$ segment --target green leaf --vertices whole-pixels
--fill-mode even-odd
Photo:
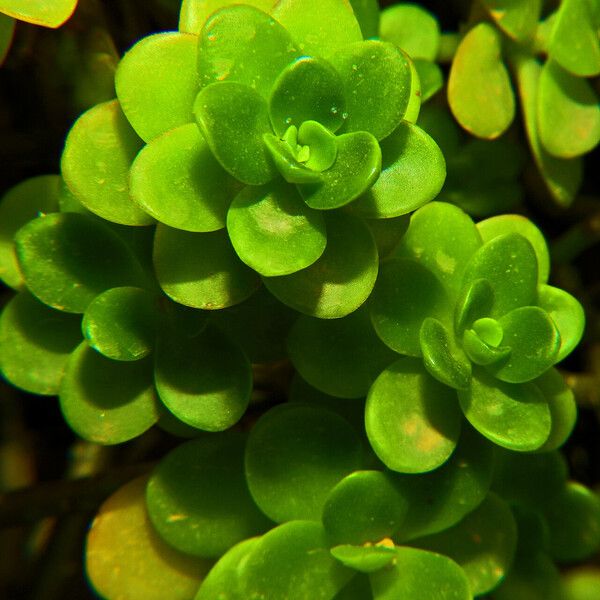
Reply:
[[[14,237],[18,230],[28,222],[39,215],[58,211],[59,191],[61,180],[58,175],[43,175],[26,180],[9,189],[0,201],[0,279],[5,283],[16,290],[22,289],[24,283],[17,259],[14,243]]]
[[[594,19],[590,3],[579,0],[563,0],[560,5],[549,40],[549,55],[566,69],[578,77],[590,77],[600,74],[600,43],[597,31],[597,24]]]
[[[169,226],[187,231],[203,232],[214,231],[224,227],[229,204],[240,188],[240,184],[224,170],[214,157],[195,124],[187,124],[167,132],[155,138],[140,151],[132,165],[130,182],[132,199],[146,212],[159,221]]]
[[[239,433],[228,433],[217,436],[204,436],[177,447],[161,460],[150,476],[146,493],[146,499],[149,516],[159,535],[169,544],[184,553],[204,558],[218,558],[234,545],[269,528],[271,523],[257,508],[249,493],[244,474],[244,458],[245,437]]]
[[[569,482],[561,494],[549,499],[541,506],[550,528],[550,536],[549,549],[550,553],[555,560],[562,563],[579,562],[592,556],[600,547],[600,496],[579,483]]]
[[[516,451],[527,452],[540,448],[548,439],[551,429],[551,415],[548,403],[539,389],[531,383],[514,384],[502,382],[480,369],[474,369],[471,386],[467,391],[459,390],[458,394],[461,406],[466,417],[479,432],[497,445]]]
[[[154,220],[131,200],[129,192],[129,170],[134,158],[143,145],[142,141],[131,127],[121,109],[119,102],[115,100],[96,105],[79,117],[68,134],[61,160],[61,168],[63,176],[70,190],[88,210],[109,221],[126,225],[148,225]]]
[[[405,53],[404,53],[409,63],[411,76],[410,93],[408,105],[404,117],[404,121],[411,124],[416,124],[420,113],[421,105],[421,98],[422,98],[420,77],[413,60]]]
[[[495,588],[511,568],[517,544],[517,527],[509,505],[494,494],[490,494],[481,505],[455,526],[443,532],[415,540],[414,544],[420,548],[448,556],[464,569],[468,579],[472,593],[477,596],[489,592]]]
[[[333,544],[372,545],[395,534],[402,525],[408,509],[408,502],[396,483],[395,477],[390,473],[378,471],[356,471],[343,479],[331,491],[324,505],[322,517],[324,528]],[[339,559],[338,555],[331,553]]]
[[[563,577],[563,587],[567,600],[594,600],[594,595],[597,589],[600,589],[600,570],[593,567],[585,567],[580,569],[571,570]]]
[[[276,168],[284,179],[289,183],[298,184],[319,182],[322,178],[320,172],[310,169],[307,165],[307,161],[299,162],[299,158],[304,159],[306,155],[310,156],[311,152],[309,146],[300,146],[297,142],[297,130],[296,126],[290,126],[284,135],[284,140],[272,134],[263,134],[263,140],[265,145],[271,156]],[[337,146],[334,139],[333,145],[335,154],[337,154]],[[302,152],[305,156],[300,156]]]
[[[147,477],[140,477],[126,484],[109,497],[102,505],[91,524],[87,537],[85,557],[85,568],[91,584],[99,594],[107,598],[122,596],[128,598],[143,598],[147,600],[160,600],[167,597],[171,600],[188,600],[192,598],[200,583],[211,567],[211,562],[183,555],[164,543],[156,533],[147,515],[144,497]]]
[[[444,322],[449,321],[450,304],[441,282],[424,266],[412,259],[396,258],[384,262],[381,266],[376,286],[370,301],[371,318],[376,332],[383,342],[396,352],[413,356],[421,356],[420,331],[423,321],[428,317],[434,316]]]
[[[448,81],[448,101],[453,114],[462,127],[477,137],[493,139],[505,132],[512,122],[515,114],[515,100],[508,73],[501,56],[501,34],[489,23],[480,23],[471,29],[461,41],[453,60]]]
[[[367,131],[380,140],[388,136],[400,123],[407,109],[411,85],[411,73],[408,59],[392,44],[376,40],[369,40],[345,46],[332,57],[332,63],[342,77],[345,92],[347,117],[344,128],[344,132]]]
[[[461,288],[464,271],[470,258],[482,244],[480,235],[471,218],[461,209],[446,203],[432,202],[422,207],[411,216],[410,225],[402,239],[395,255],[414,259],[424,266],[444,284],[451,296],[455,296]]]
[[[309,208],[302,200],[295,187],[279,180],[262,187],[246,187],[236,196],[227,213],[227,228],[232,245],[242,261],[262,275],[267,276],[287,275],[305,268],[314,263],[322,254],[326,246],[327,238],[324,218],[320,213]]]
[[[363,38],[367,39],[378,36],[380,15],[379,5],[377,0],[349,0],[356,18],[360,26]]]
[[[15,238],[19,263],[26,283],[31,292],[43,302],[59,310],[76,313],[83,313],[91,301],[100,293],[110,288],[131,285],[145,287],[151,285],[148,277],[131,250],[117,234],[101,221],[93,217],[75,213],[53,213],[33,220],[19,230]]]
[[[45,0],[0,0],[0,12],[4,13],[11,17],[37,25],[52,28],[58,28],[68,20],[76,9],[78,0],[55,0],[49,3]]]
[[[0,314],[0,371],[5,378],[14,385],[31,393],[50,395],[57,394],[66,364],[71,352],[81,341],[81,328],[78,316],[61,313],[42,304],[27,292],[23,291],[11,299]]]
[[[455,330],[458,334],[462,333],[465,329],[472,326],[474,322],[481,318],[485,318],[491,312],[494,301],[494,292],[488,279],[475,279],[465,285],[459,297],[455,308],[454,317]]]
[[[213,14],[207,21],[200,34],[198,45],[198,70],[201,87],[217,82],[230,81],[248,85],[259,93],[267,98],[275,80],[281,71],[293,60],[299,56],[289,33],[275,20],[265,12],[252,6],[242,5],[232,5],[224,8]]]
[[[549,438],[538,451],[543,452],[554,450],[563,445],[573,431],[577,417],[577,406],[573,392],[564,379],[560,372],[555,369],[550,369],[533,381],[548,401],[551,415],[552,426]]]
[[[441,90],[444,84],[444,76],[440,67],[434,62],[429,61],[425,59],[414,59],[413,63],[418,74],[421,90],[421,102],[424,103]]]
[[[545,64],[541,72],[537,97],[538,105],[537,109],[539,137],[542,144],[549,153],[560,158],[574,158],[590,151],[600,142],[600,100],[589,82],[566,71],[556,62],[549,60]],[[561,123],[560,128],[555,125]]]
[[[477,223],[477,228],[484,242],[487,242],[501,235],[509,233],[518,233],[529,241],[535,251],[538,267],[538,283],[543,284],[547,282],[550,271],[550,257],[548,247],[545,238],[541,231],[532,221],[527,218],[517,214],[507,214],[492,217],[484,220]]]
[[[408,214],[395,217],[385,219],[364,219],[372,233],[378,248],[378,253],[381,260],[387,258],[395,251],[403,236],[407,231],[410,221],[410,216]]]
[[[466,389],[469,385],[471,374],[471,365],[464,353],[454,342],[453,333],[448,331],[444,325],[436,319],[428,317],[424,320],[420,330],[420,345],[423,356],[424,365],[430,374],[441,382],[455,389]]]
[[[436,197],[443,186],[446,174],[446,167],[444,157],[440,149],[431,137],[417,126],[403,121],[392,134],[381,142],[382,158],[382,172],[372,188],[352,205],[352,209],[366,218],[390,218],[411,212]]]
[[[283,303],[302,313],[320,318],[341,318],[351,313],[364,303],[371,293],[377,277],[378,265],[377,249],[371,234],[364,222],[351,215],[339,212],[329,218],[326,214],[327,238],[327,246],[322,256],[310,266],[294,274],[273,278],[263,278],[266,288]]]
[[[495,22],[507,35],[516,40],[522,42],[527,40],[533,36],[537,28],[542,6],[542,0],[527,0],[523,2],[522,0],[484,0],[483,4]]]
[[[169,410],[181,421],[196,428],[211,432],[222,431],[234,425],[243,415],[249,402],[252,386],[252,373],[248,360],[239,347],[218,330],[212,327],[208,327],[198,334],[189,333],[182,335],[176,330],[166,331],[159,337],[155,354],[154,380],[159,397]]]
[[[215,310],[234,305],[248,298],[260,285],[260,281],[255,273],[240,261],[228,238],[226,231],[222,230],[208,233],[192,233],[170,228],[162,224],[157,226],[154,243],[154,264],[157,278],[163,291],[176,302],[189,306],[206,310]]]
[[[491,366],[490,371],[494,369],[496,364],[504,364],[511,353],[511,348],[507,346],[496,347],[487,342],[473,329],[466,329],[463,334],[462,343],[464,351],[473,363],[484,366]]]
[[[115,85],[117,96],[123,111],[136,133],[146,142],[176,127],[193,122],[192,106],[198,90],[199,79],[196,71],[197,53],[197,37],[188,34],[173,32],[166,32],[145,37],[132,47],[119,62],[115,76]]]
[[[418,124],[426,133],[432,137],[439,146],[442,151],[443,155],[448,157],[450,162],[451,157],[458,154],[463,145],[462,141],[463,133],[452,116],[449,110],[434,103],[429,103],[423,106],[419,115]]]
[[[525,306],[514,310],[501,317],[498,322],[504,333],[501,344],[511,349],[510,355],[499,364],[488,367],[500,380],[512,383],[520,383],[534,379],[551,367],[557,360],[557,356],[560,343],[560,336],[551,318],[543,309],[533,306]]]
[[[322,172],[322,178],[319,183],[299,185],[299,191],[307,205],[314,209],[327,210],[341,207],[356,199],[368,190],[376,181],[381,171],[382,156],[380,147],[374,136],[364,130],[341,135],[336,138],[337,148],[337,157],[331,168]]]
[[[466,268],[464,278],[465,285],[478,279],[486,279],[490,284],[494,293],[494,301],[490,315],[483,316],[500,317],[514,309],[535,304],[537,291],[538,273],[537,258],[532,244],[519,233],[508,233],[492,239],[486,243],[473,255]]]
[[[224,81],[211,84],[201,90],[194,103],[193,111],[200,130],[213,153],[225,170],[244,183],[251,185],[261,185],[273,179],[275,172],[270,155],[263,142],[263,134],[271,132],[266,101],[259,93],[249,86],[231,81]]]
[[[272,14],[290,33],[304,55],[329,57],[335,53],[339,48],[362,39],[361,30],[348,0],[304,0],[300,6],[295,0],[279,0],[273,9]]]
[[[134,361],[145,357],[151,353],[154,347],[159,317],[159,300],[157,296],[145,290],[134,287],[118,287],[106,291],[97,296],[87,307],[82,322],[82,331],[90,346],[108,358],[124,361]]]
[[[318,389],[332,396],[344,398],[361,398],[366,396],[369,388],[381,370],[396,360],[397,356],[382,343],[375,333],[371,324],[368,312],[362,308],[344,318],[325,321],[306,316],[301,316],[290,331],[287,344],[289,356],[295,368],[306,381]]]
[[[443,464],[455,449],[461,428],[461,417],[454,390],[450,389],[431,377],[418,362],[404,357],[386,368],[371,386],[365,409],[365,423],[367,435],[374,451],[389,469],[403,473],[422,473],[433,470]]]
[[[0,14],[0,66],[2,65],[10,48],[13,39],[16,21],[12,18],[4,14]]]
[[[298,129],[298,143],[308,146],[309,150],[309,157],[305,164],[309,168],[319,172],[329,169],[334,163],[337,157],[338,150],[336,138],[329,130],[320,123],[313,121],[304,121]]]
[[[413,59],[420,58],[432,61],[437,57],[440,40],[440,28],[436,19],[430,12],[415,4],[404,3],[389,7],[381,11],[380,34],[381,39],[391,42],[402,49]]]
[[[536,59],[527,55],[517,55],[514,59],[513,63],[518,85],[526,132],[530,147],[538,169],[547,188],[554,200],[561,206],[567,208],[573,201],[581,184],[583,164],[580,158],[568,159],[560,159],[553,156],[546,151],[540,142],[538,127],[538,105],[537,96],[539,88],[539,81],[542,68]]]
[[[560,335],[560,345],[556,361],[560,361],[570,354],[580,341],[585,327],[585,314],[582,306],[574,297],[567,292],[558,288],[546,285],[541,285],[538,291],[538,305],[549,314]]]
[[[379,570],[390,564],[396,556],[395,548],[391,548],[386,546],[362,546],[340,545],[331,549],[331,554],[340,562],[347,567],[363,573],[371,573]]]
[[[460,438],[456,448],[450,457],[442,466],[430,472],[416,475],[397,475],[397,487],[408,500],[408,512],[399,531],[394,538],[397,542],[402,543],[413,539],[443,531],[457,524],[486,498],[491,483],[494,464],[494,447],[467,423],[463,421]]]
[[[208,18],[215,12],[220,9],[231,5],[230,0],[183,0],[180,11],[179,22],[179,30],[183,32],[199,35]],[[244,4],[256,7],[268,13],[273,6],[274,0],[246,0]]]
[[[148,359],[132,362],[113,361],[104,357],[88,346],[87,342],[82,342],[73,352],[67,366],[60,388],[59,395],[60,407],[64,418],[70,427],[81,437],[92,442],[102,444],[118,444],[132,439],[140,435],[156,423],[158,416],[157,401],[152,382],[152,364]]]
[[[269,100],[269,111],[271,123],[276,134],[281,137],[291,125],[298,127],[305,121],[315,120],[334,132],[342,126],[346,109],[346,101],[344,95],[344,84],[340,75],[329,62],[321,58],[306,56],[302,56],[290,64],[281,72],[274,85]]]
[[[271,409],[260,418],[251,430],[246,449],[246,477],[251,494],[259,507],[270,518],[279,523],[302,518],[319,520],[323,506],[332,488],[348,474],[361,467],[362,459],[362,445],[357,433],[344,418],[324,408],[296,403],[287,403]]]
[[[419,598],[419,600],[472,600],[472,594],[465,572],[452,560],[448,557],[418,549],[399,546],[396,550],[396,559],[391,569],[382,569],[370,575],[374,600],[397,600],[401,598]]]

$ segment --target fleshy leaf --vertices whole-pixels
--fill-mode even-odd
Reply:
[[[459,390],[458,395],[463,412],[472,425],[483,435],[498,445],[516,451],[528,452],[540,448],[548,439],[551,429],[551,415],[548,403],[538,388],[531,383],[512,384],[502,382],[480,369],[474,369],[471,387],[466,391]]]
[[[433,470],[443,464],[455,449],[461,428],[461,416],[454,391],[431,377],[418,362],[412,359],[403,358],[386,368],[371,386],[365,409],[365,423],[367,435],[374,451],[389,469],[403,473],[422,473]]]
[[[252,374],[249,362],[243,352],[220,331],[212,327],[208,327],[196,336],[190,333],[182,335],[173,330],[165,332],[159,337],[155,355],[154,380],[160,399],[177,418],[187,424],[202,430],[214,432],[227,429],[236,423],[244,413],[249,402],[252,386]]]
[[[16,244],[20,267],[29,290],[43,302],[59,310],[77,313],[83,312],[96,295],[110,288],[131,285],[143,287],[150,285],[149,279],[131,250],[117,234],[101,221],[93,217],[75,213],[55,213],[33,219],[16,234]]]
[[[251,431],[246,448],[246,477],[251,494],[262,511],[273,520],[280,523],[301,518],[319,520],[323,506],[332,488],[348,474],[361,467],[362,459],[362,445],[357,433],[345,419],[324,408],[296,403],[287,403],[271,409],[261,417]]]
[[[97,296],[87,307],[82,322],[82,330],[90,346],[108,358],[124,361],[140,360],[152,352],[154,346],[159,317],[158,297],[144,289],[133,287],[119,287],[110,289]]]
[[[363,38],[367,39],[378,36],[379,30],[380,11],[378,1],[376,0],[349,0],[356,18],[360,26]]]
[[[427,268],[411,259],[398,258],[387,261],[381,265],[379,276],[370,302],[371,318],[376,331],[382,341],[396,352],[413,356],[421,356],[420,337],[421,324],[428,317],[433,316],[444,322],[449,322],[450,303],[441,283]]]
[[[574,199],[581,184],[583,167],[581,158],[567,159],[557,158],[548,153],[543,147],[539,139],[537,110],[538,104],[537,97],[539,86],[539,80],[542,69],[536,58],[525,55],[516,55],[514,62],[526,132],[530,147],[537,166],[547,188],[554,200],[562,207],[568,207]]]
[[[405,52],[405,56],[409,62],[411,78],[409,99],[404,118],[404,122],[412,124],[416,124],[420,113],[421,105],[421,97],[422,99],[420,77],[413,60]]]
[[[395,549],[387,546],[362,546],[340,545],[331,549],[331,554],[345,566],[363,573],[371,573],[377,571],[390,564],[394,559],[396,555]]]
[[[449,157],[458,154],[463,145],[462,141],[463,135],[462,131],[451,114],[449,110],[434,103],[430,103],[422,107],[418,122],[420,127],[434,139],[442,151],[443,155]]]
[[[43,175],[26,180],[8,190],[0,201],[0,279],[5,283],[16,290],[21,289],[24,282],[18,263],[14,243],[14,237],[17,231],[28,222],[39,215],[58,211],[59,191],[61,180],[58,175]]]
[[[448,556],[459,564],[465,571],[473,594],[478,596],[494,589],[504,577],[512,565],[517,543],[517,527],[509,505],[494,494],[490,494],[477,509],[468,515],[460,523],[445,531],[431,536],[415,540],[414,544],[420,548]]]
[[[376,245],[365,223],[349,214],[335,213],[334,218],[326,219],[327,233],[327,246],[322,256],[310,266],[296,273],[290,275],[273,278],[263,278],[265,285],[273,295],[285,304],[307,315],[322,318],[340,318],[349,314],[361,306],[371,293],[377,277],[378,267],[378,259]]]
[[[1,67],[6,57],[11,46],[14,34],[16,21],[15,19],[5,14],[0,14],[0,65]]]
[[[244,472],[244,457],[245,437],[238,433],[228,433],[217,436],[205,436],[188,442],[172,450],[158,465],[151,474],[146,491],[146,499],[149,516],[156,530],[167,543],[184,553],[200,557],[217,558],[238,542],[263,532],[272,524],[258,509],[251,497],[246,484]]]
[[[315,120],[333,132],[340,128],[344,120],[343,116],[346,110],[346,103],[342,78],[329,62],[321,58],[307,56],[303,56],[292,63],[281,72],[274,85],[269,101],[269,111],[271,123],[276,134],[282,137],[290,125],[298,127],[305,121]]]
[[[322,56],[327,57],[335,53],[339,48],[362,39],[360,26],[355,17],[350,2],[346,0],[303,0],[301,6],[294,0],[279,0],[273,9],[272,14],[291,34],[303,54],[310,56]]]
[[[585,314],[582,306],[572,295],[561,289],[543,284],[538,291],[538,305],[549,314],[560,335],[560,347],[556,358],[556,362],[563,360],[577,345],[581,339],[585,325]]]
[[[356,471],[343,479],[330,492],[323,508],[322,518],[324,527],[332,543],[337,544],[372,545],[395,534],[402,524],[407,513],[408,503],[392,474],[379,471]]]
[[[242,261],[259,273],[265,276],[287,275],[305,268],[312,264],[323,254],[327,241],[325,223],[322,214],[309,208],[302,200],[294,186],[280,181],[276,181],[262,187],[248,186],[240,192],[231,205],[227,214],[227,228],[232,245]]]
[[[483,3],[485,7],[498,26],[509,36],[518,41],[524,41],[532,37],[536,30],[542,6],[542,0],[527,0],[524,2],[521,0],[484,0]]]
[[[123,486],[103,503],[91,524],[87,537],[85,557],[87,574],[95,590],[104,597],[143,598],[147,600],[161,600],[167,597],[172,600],[190,600],[201,582],[211,567],[211,562],[183,555],[164,543],[154,529],[147,515],[144,497],[147,477],[140,477]]]
[[[173,32],[166,32],[145,37],[132,47],[123,57],[119,63],[115,76],[115,87],[122,110],[136,133],[146,142],[176,127],[193,122],[192,106],[198,90],[198,76],[196,71],[197,53],[197,37],[188,34]]]
[[[293,149],[288,141],[271,134],[263,134],[263,140],[279,173],[288,183],[297,184],[306,184],[319,182],[322,178],[320,173],[309,168],[305,162],[299,162],[298,157],[299,152],[294,152],[300,147],[297,143],[297,128],[294,126],[290,126],[283,138],[290,134],[296,138],[296,140],[291,142],[297,147]],[[305,147],[299,150],[310,153],[310,149]]]
[[[11,299],[0,314],[0,371],[5,378],[14,385],[31,393],[47,395],[57,395],[66,363],[71,352],[81,341],[81,329],[79,316],[61,313],[45,306],[27,292],[23,291]]]
[[[452,332],[448,331],[442,323],[436,319],[428,317],[424,320],[420,330],[420,345],[424,364],[429,373],[441,382],[455,389],[464,389],[468,387],[471,375],[471,366],[469,361],[462,350],[455,344]]]
[[[325,321],[302,315],[292,328],[288,340],[288,352],[294,366],[303,378],[314,387],[332,396],[344,398],[360,398],[366,396],[370,386],[382,369],[397,359],[396,355],[383,344],[374,331],[367,311],[363,307],[344,318]]]
[[[507,359],[496,365],[488,367],[500,380],[512,383],[520,383],[531,380],[539,376],[548,369],[556,362],[560,341],[560,336],[551,318],[543,309],[533,306],[525,306],[511,311],[502,317],[498,321],[504,333],[502,345],[510,348],[511,352]]]
[[[443,531],[458,523],[481,503],[487,495],[491,484],[494,461],[494,447],[468,424],[464,421],[457,447],[448,460],[439,468],[427,473],[416,475],[397,475],[397,487],[409,501],[407,515],[399,531],[393,539],[401,543],[423,536]]]
[[[442,188],[446,174],[446,166],[443,154],[433,139],[419,127],[403,121],[394,132],[381,142],[382,158],[382,170],[380,176],[370,190],[352,205],[352,209],[362,216],[369,218],[390,218],[411,212],[434,198]]]
[[[521,215],[513,214],[507,214],[491,217],[477,223],[477,228],[484,242],[487,242],[501,235],[509,233],[517,233],[526,238],[532,246],[536,254],[538,267],[538,283],[543,284],[547,282],[550,271],[550,257],[548,247],[544,236],[540,230],[532,221]]]
[[[374,600],[397,600],[401,598],[419,598],[419,600],[471,600],[473,596],[465,572],[451,559],[442,555],[414,548],[404,547],[397,547],[396,552],[396,557],[392,568],[380,570],[370,575]]]
[[[187,124],[167,132],[155,138],[140,151],[132,165],[130,185],[132,197],[141,208],[159,221],[169,226],[187,231],[206,232],[224,228],[229,204],[240,188],[240,184],[217,162],[195,124]]]
[[[344,84],[347,117],[344,128],[344,132],[369,131],[379,140],[386,137],[396,129],[405,114],[410,94],[411,78],[409,60],[392,44],[376,40],[369,40],[345,46],[332,57],[332,63],[340,74]]]
[[[230,0],[182,0],[179,18],[179,30],[183,32],[199,35],[208,18],[219,9],[230,6],[231,4]],[[275,0],[246,0],[243,4],[253,6],[266,12],[269,12],[273,6]]]
[[[51,28],[58,28],[70,18],[76,8],[78,0],[53,0],[51,3],[46,0],[0,0],[0,12],[16,19],[28,22],[33,24]]]
[[[205,139],[216,158],[227,171],[244,183],[251,185],[261,185],[273,179],[275,171],[270,155],[263,142],[263,134],[271,132],[266,101],[257,91],[246,85],[230,81],[212,83],[203,89],[196,98],[193,109],[196,120]]]
[[[511,348],[506,346],[494,347],[482,339],[474,329],[466,329],[463,334],[462,343],[464,351],[473,363],[484,366],[500,363],[504,364],[511,353]]]
[[[382,11],[380,25],[380,35],[381,39],[391,42],[403,50],[413,59],[420,58],[432,61],[437,57],[440,40],[440,27],[434,16],[423,8],[414,4],[405,3],[389,7]]]
[[[87,342],[82,342],[71,355],[60,387],[59,398],[62,414],[69,426],[80,436],[89,441],[102,444],[118,444],[132,439],[142,434],[158,420],[157,400],[152,383],[152,364],[148,359],[132,362],[114,361],[104,357],[88,346]]]
[[[178,303],[205,310],[214,310],[234,305],[248,298],[260,285],[260,281],[255,273],[240,261],[229,240],[226,231],[222,230],[209,233],[192,233],[170,228],[164,225],[157,225],[154,243],[154,262],[157,278],[164,292]]]
[[[461,288],[463,275],[466,265],[471,257],[481,245],[481,238],[471,218],[459,208],[446,203],[432,202],[421,208],[411,216],[410,225],[394,255],[415,259],[438,277],[452,295],[456,295]]]
[[[537,258],[533,247],[527,239],[518,233],[508,233],[492,239],[483,245],[472,257],[466,269],[464,279],[465,284],[481,278],[489,280],[494,293],[494,301],[491,314],[483,316],[499,317],[514,309],[535,304],[537,289],[538,275]]]
[[[242,576],[241,580],[244,599],[255,598],[279,598],[289,600],[325,600],[332,599],[350,580],[355,572],[344,567],[330,555],[323,529],[320,523],[309,521],[291,521],[273,529],[259,539],[249,553],[241,570]]]
[[[115,100],[94,106],[78,118],[68,134],[61,160],[61,168],[63,176],[69,188],[79,201],[90,211],[109,221],[126,225],[148,225],[154,220],[131,200],[129,192],[129,170],[133,160],[143,144],[127,120],[121,109],[119,102]]]
[[[410,221],[410,217],[408,214],[385,219],[364,219],[375,239],[377,246],[380,259],[382,260],[389,257],[395,251],[403,236],[407,231]]]
[[[275,80],[281,71],[299,55],[288,32],[275,20],[265,12],[252,6],[244,5],[232,5],[224,8],[213,14],[202,29],[198,44],[198,70],[201,88],[213,82],[230,81],[241,83],[249,86],[267,98]]]
[[[321,173],[322,178],[319,183],[300,185],[299,190],[306,204],[312,208],[323,210],[338,208],[347,204],[359,197],[375,183],[381,171],[381,150],[374,136],[364,130],[341,135],[336,138],[337,148],[337,157],[332,167]]]
[[[551,33],[549,43],[549,53],[551,58],[555,60],[567,70],[580,77],[590,77],[600,74],[600,43],[591,8],[591,3],[579,0],[562,0]]]
[[[453,60],[448,82],[448,99],[450,107],[457,121],[468,131],[476,136],[487,139],[493,139],[501,135],[511,125],[515,112],[515,100],[507,70],[501,58],[501,35],[490,23],[480,23],[471,29],[461,41]],[[485,105],[485,110],[480,109]]]
[[[556,62],[550,60],[545,63],[540,75],[537,102],[538,130],[541,143],[549,153],[560,158],[574,158],[590,151],[600,142],[600,99],[588,81],[565,70]],[[557,123],[562,124],[558,128]]]
[[[494,292],[490,283],[487,279],[475,279],[465,285],[459,297],[456,305],[454,317],[455,321],[455,329],[458,334],[462,333],[466,328],[471,326],[478,319],[483,318],[490,314],[494,303]]]
[[[441,90],[444,84],[444,76],[440,67],[434,62],[423,59],[415,59],[413,62],[415,68],[418,74],[421,90],[421,102],[424,103]]]
[[[298,130],[298,143],[309,147],[309,157],[305,164],[309,168],[319,172],[329,169],[334,163],[337,157],[338,151],[336,137],[325,127],[321,123],[309,120],[302,123]]]

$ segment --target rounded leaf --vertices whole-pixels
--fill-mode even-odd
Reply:
[[[316,520],[320,519],[322,508],[331,489],[344,477],[361,466],[362,458],[361,442],[356,432],[345,419],[326,409],[314,406],[291,403],[275,407],[262,416],[251,431],[246,448],[246,475],[249,488],[254,499],[263,512],[277,523],[304,518]]]
[[[260,187],[247,186],[239,193],[231,205],[227,214],[227,228],[232,245],[242,261],[262,275],[267,276],[287,275],[305,268],[312,264],[322,255],[327,242],[327,238],[324,219],[320,213],[309,208],[302,200],[294,186],[281,181],[276,181],[266,186]]]
[[[79,117],[68,134],[61,160],[61,168],[62,174],[70,190],[87,209],[105,219],[112,222],[128,225],[145,225],[153,223],[153,219],[132,201],[129,191],[129,170],[134,159],[143,144],[125,117],[118,101],[115,100],[96,105]]]
[[[218,10],[231,5],[230,0],[182,0],[179,18],[179,29],[180,31],[199,35],[208,18]],[[244,4],[256,7],[266,12],[270,11],[273,6],[273,0],[246,0]]]
[[[146,492],[147,509],[152,523],[161,537],[170,545],[187,554],[200,557],[215,558],[220,556],[237,543],[268,528],[270,523],[254,504],[246,485],[243,462],[245,441],[244,436],[238,433],[227,433],[217,436],[205,436],[178,446],[162,459],[150,476]]]
[[[117,96],[124,114],[135,131],[144,141],[148,142],[157,136],[182,125],[193,122],[192,106],[198,90],[199,80],[196,68],[198,42],[196,36],[175,32],[164,32],[145,37],[135,44],[123,57],[119,63],[115,75],[115,85]]]
[[[404,358],[394,363],[382,372],[371,387],[365,409],[365,423],[367,435],[374,451],[389,469],[403,473],[422,473],[433,470],[443,464],[455,450],[461,427],[461,416],[454,391],[431,377],[416,360]]]
[[[524,3],[519,0],[484,0],[483,4],[497,25],[509,36],[518,41],[526,41],[534,35],[538,26],[542,5],[542,0],[528,0]]]
[[[162,223],[181,230],[197,232],[209,232],[224,228],[228,208],[233,198],[240,189],[240,185],[216,160],[195,124],[186,124],[156,137],[141,150],[132,165],[130,182],[132,198],[143,210]]]
[[[64,418],[70,427],[80,436],[89,441],[102,444],[118,444],[132,439],[140,435],[156,423],[158,416],[157,401],[152,383],[152,364],[147,360],[131,362],[113,361],[102,356],[83,342],[75,349],[68,363],[60,388],[59,395],[60,407]]]
[[[331,554],[340,562],[347,567],[363,573],[369,573],[377,571],[390,564],[394,559],[396,555],[395,549],[387,546],[364,546],[340,545],[331,549]]]
[[[0,0],[0,12],[8,15],[16,19],[38,25],[51,28],[58,28],[68,20],[76,9],[78,0],[56,0],[50,3],[45,0]]]
[[[436,63],[423,59],[414,59],[413,63],[418,75],[421,88],[421,102],[424,103],[441,90],[444,84],[444,75],[441,69]]]

